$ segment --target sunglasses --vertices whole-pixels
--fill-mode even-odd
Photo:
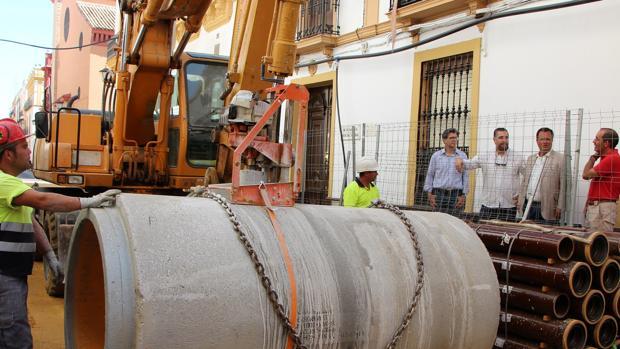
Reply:
[[[499,163],[497,156],[495,160],[495,165],[498,166],[505,166],[503,167],[507,166],[507,159],[504,159],[502,163],[501,159]]]

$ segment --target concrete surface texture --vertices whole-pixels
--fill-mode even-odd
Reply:
[[[84,210],[77,222],[67,267],[66,304],[69,348],[98,347],[123,348],[284,348],[287,337],[269,301],[247,252],[233,230],[228,214],[213,200],[202,198],[170,197],[151,195],[121,194],[114,208]],[[288,274],[282,246],[263,207],[233,205],[243,230],[253,245],[287,314],[296,303],[302,341],[310,348],[349,348],[368,349],[384,347],[400,324],[414,294],[417,270],[411,239],[403,223],[390,211],[378,209],[357,209],[329,206],[299,205],[292,208],[278,208],[276,212],[294,272]],[[443,349],[448,348],[490,348],[498,325],[499,299],[497,278],[483,244],[464,222],[445,214],[408,211],[407,215],[417,233],[424,261],[424,283],[418,307],[399,344],[401,348]]]

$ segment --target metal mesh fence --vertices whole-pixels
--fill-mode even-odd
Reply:
[[[554,223],[563,224],[581,224],[583,220],[583,210],[588,192],[589,182],[581,178],[583,167],[594,150],[592,141],[600,127],[620,129],[620,111],[598,111],[575,109],[480,115],[468,134],[459,138],[457,147],[465,152],[471,161],[465,167],[480,167],[476,169],[464,170],[470,178],[462,178],[461,182],[469,184],[466,203],[462,211],[466,213],[480,213],[482,207],[505,208],[520,207],[516,214],[517,220],[526,208],[525,200],[536,202],[541,200],[541,195],[555,195],[554,200],[564,203],[561,215]],[[415,209],[436,210],[441,208],[431,206],[424,185],[432,155],[442,149],[423,140],[414,143],[420,133],[417,126],[407,123],[366,124],[342,125],[342,136],[337,126],[333,133],[308,131],[305,190],[306,202],[322,204],[338,204],[344,186],[354,179],[356,163],[360,158],[370,156],[378,159],[379,173],[376,183],[380,191],[382,199],[390,203]],[[553,130],[552,149],[555,153],[554,161],[541,159],[548,162],[542,176],[533,176],[539,147],[537,143],[536,131],[544,127]],[[497,153],[493,133],[496,128],[505,128],[509,133],[507,157]],[[429,185],[435,188],[439,185],[446,189],[467,189],[465,188],[449,188],[436,178],[444,175],[438,171]],[[541,178],[535,186],[528,185],[529,178]],[[329,149],[330,133],[335,137],[333,149]]]

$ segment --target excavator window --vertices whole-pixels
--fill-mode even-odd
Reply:
[[[177,70],[171,70],[171,74],[174,79],[173,88],[173,93],[171,99],[171,103],[170,118],[174,119],[179,116],[179,98],[178,79],[178,75]],[[154,111],[154,119],[155,121],[159,120],[160,110],[160,104],[161,94],[157,97],[156,105]]]
[[[201,61],[192,61],[185,65],[188,118],[188,135],[187,158],[189,165],[197,167],[204,167],[215,166],[217,151],[217,145],[214,136],[221,115],[224,109],[224,103],[219,97],[225,89],[225,77],[227,70],[227,64],[223,62]]]

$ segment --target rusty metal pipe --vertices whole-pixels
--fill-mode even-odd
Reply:
[[[605,262],[602,266],[593,268],[593,275],[594,287],[598,288],[607,293],[613,293],[617,290],[620,285],[620,264],[617,260],[609,258]]]
[[[510,244],[503,241],[506,235],[512,238],[519,234],[518,239],[516,239],[512,245],[512,253],[534,257],[551,258],[562,261],[567,261],[572,257],[575,248],[573,240],[569,237],[565,235],[543,233],[532,231],[521,231],[517,229],[508,229],[501,227],[485,224],[471,224],[472,228],[476,231],[488,250],[506,253]]]
[[[502,334],[498,334],[493,349],[539,349],[539,343],[537,342],[530,341],[520,338],[513,336],[509,336],[509,338],[504,338]]]
[[[608,240],[604,233],[596,232],[591,233],[587,232],[584,233],[578,232],[573,233],[573,235],[587,239],[588,243],[577,241],[575,243],[575,255],[576,259],[585,261],[594,266],[601,266],[608,257],[610,249]]]
[[[603,316],[605,312],[605,299],[604,294],[600,291],[592,288],[584,297],[573,299],[571,306],[570,313],[588,324],[592,325],[599,321]]]
[[[609,315],[604,315],[601,320],[594,325],[589,327],[588,343],[598,348],[610,348],[614,344],[616,337],[618,333],[618,323],[614,317]]]
[[[620,288],[611,294],[607,294],[606,297],[606,313],[609,314],[613,315],[617,318],[620,318]]]
[[[585,325],[582,321],[574,319],[556,320],[545,321],[540,317],[522,312],[512,311],[507,316],[502,312],[500,319],[500,331],[506,323],[508,327],[508,332],[531,340],[543,342],[556,348],[569,349],[582,349],[586,343],[587,333],[587,329]],[[505,322],[506,318],[508,318],[509,322]]]
[[[555,291],[543,292],[538,288],[522,284],[512,284],[508,287],[504,284],[500,282],[500,291],[502,306],[502,310],[505,305],[506,299],[508,297],[508,304],[509,308],[517,308],[532,313],[542,315],[552,315],[559,319],[564,318],[568,313],[570,309],[570,299],[567,294]],[[505,292],[509,289],[509,293]]]
[[[532,258],[517,256],[511,257],[509,275],[510,280],[518,281],[532,285],[542,285],[557,289],[568,293],[576,297],[582,297],[589,291],[592,283],[592,272],[590,267],[586,263],[573,261],[549,265],[543,261]],[[499,280],[505,280],[507,262],[505,255],[495,252],[490,252],[491,257]]]

